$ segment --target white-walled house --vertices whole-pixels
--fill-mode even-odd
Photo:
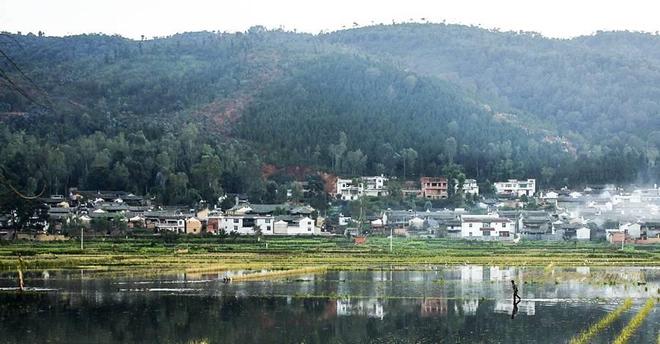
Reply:
[[[580,227],[576,229],[576,239],[579,240],[590,240],[590,237],[591,229],[587,227]]]
[[[286,230],[286,235],[312,235],[317,234],[316,226],[315,228],[314,223],[314,219],[307,217],[298,218],[288,221],[288,226]]]
[[[251,235],[255,234],[255,229],[260,227],[262,235],[272,235],[274,227],[274,217],[267,215],[221,215],[219,218],[219,229],[228,234],[234,232],[244,235]]]
[[[621,225],[619,228],[621,231],[626,233],[629,237],[633,239],[637,239],[641,238],[641,224],[639,223],[628,223]]]
[[[528,197],[533,196],[536,191],[536,183],[535,179],[520,180],[514,179],[510,179],[504,182],[496,182],[495,187],[498,194],[515,195],[519,197],[524,195]]]
[[[479,195],[479,188],[476,180],[474,179],[465,179],[465,180],[462,187],[463,194],[468,195]],[[455,191],[458,191],[458,184],[456,183],[455,187]]]
[[[320,234],[320,229],[315,226],[315,222],[311,217],[258,215],[246,214],[248,215],[221,215],[217,217],[219,225],[219,229],[228,234],[234,232],[243,235],[254,235],[256,227],[261,230],[261,234],[266,236],[275,235],[315,235]]]
[[[379,176],[370,176],[361,178],[362,181],[363,191],[362,190],[364,196],[375,197],[388,196],[388,191],[386,188],[386,183],[389,179],[381,175]]]
[[[512,240],[515,233],[515,226],[513,221],[507,218],[501,217],[497,215],[460,215],[461,229],[461,236],[464,238],[488,238],[506,240]]]
[[[320,234],[320,229],[316,227],[313,219],[309,217],[279,217],[275,223],[274,232],[273,234],[278,235],[315,235]]]
[[[336,197],[344,201],[353,201],[359,199],[362,195],[362,186],[358,184],[354,184],[353,180],[349,179],[343,179],[339,178],[341,179],[337,179],[336,186]]]
[[[159,219],[155,226],[157,230],[162,231],[169,231],[177,233],[185,233],[185,218],[162,218],[164,219]]]
[[[387,196],[388,192],[386,185],[388,179],[382,175],[378,176],[361,177],[357,180],[338,178],[336,184],[336,198],[346,201],[353,201],[358,199],[363,196],[376,197]]]

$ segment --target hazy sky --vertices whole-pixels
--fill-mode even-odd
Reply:
[[[204,30],[243,31],[253,25],[263,25],[269,28],[283,27],[287,29],[316,33],[322,30],[335,30],[352,26],[355,21],[361,26],[373,23],[390,23],[394,20],[398,22],[425,18],[430,21],[479,25],[483,27],[510,30],[536,31],[551,37],[569,37],[593,33],[598,30],[633,30],[655,32],[660,30],[660,1],[629,0],[625,1],[593,0],[483,0],[426,1],[418,0],[393,1],[327,0],[323,1],[275,0],[242,0],[227,1],[193,0],[178,1],[170,0],[40,0],[0,0],[0,31],[23,32],[45,31],[47,35],[64,35],[95,32],[100,32],[138,38],[143,34],[148,37],[168,35],[179,32]]]

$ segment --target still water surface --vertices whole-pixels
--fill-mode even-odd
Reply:
[[[649,297],[660,297],[660,270],[648,268],[557,268],[547,269],[470,266],[443,267],[415,271],[336,271],[292,277],[285,280],[223,283],[224,273],[111,278],[91,277],[85,272],[42,272],[27,274],[27,284],[38,291],[21,295],[7,291],[0,292],[0,342],[5,343],[368,343],[563,343],[619,306],[627,296],[634,298],[635,306],[594,339],[593,343],[610,343]],[[656,306],[630,343],[655,343],[660,329],[660,312]],[[511,278],[519,282],[522,299],[512,320]],[[15,275],[0,273],[0,288],[15,287]],[[608,285],[603,281],[617,281]]]

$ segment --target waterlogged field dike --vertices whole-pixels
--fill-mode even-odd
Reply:
[[[628,246],[624,250],[606,243],[563,242],[559,243],[535,242],[510,243],[424,239],[395,238],[390,253],[390,240],[383,237],[370,237],[364,245],[356,245],[348,238],[309,238],[289,237],[263,238],[259,241],[251,237],[245,237],[233,239],[176,237],[172,238],[128,239],[96,239],[86,242],[82,251],[77,241],[55,242],[0,242],[0,270],[16,270],[18,254],[25,261],[25,270],[48,269],[82,269],[102,274],[184,272],[208,272],[228,270],[256,270],[260,269],[285,270],[323,267],[328,270],[363,270],[386,267],[393,269],[410,269],[432,265],[457,265],[461,264],[527,266],[660,266],[660,246]]]

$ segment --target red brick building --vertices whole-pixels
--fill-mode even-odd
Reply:
[[[448,183],[446,177],[420,177],[420,183],[423,197],[427,199],[443,199],[448,197]]]

